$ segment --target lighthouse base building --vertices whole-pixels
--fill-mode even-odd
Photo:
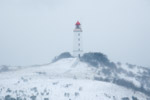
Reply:
[[[81,25],[79,21],[77,21],[76,25],[75,23],[74,36],[74,40],[73,49],[73,53],[74,57],[79,57],[80,58],[82,56],[83,52],[82,37],[82,32]]]

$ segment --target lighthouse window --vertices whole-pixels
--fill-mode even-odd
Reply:
[[[80,43],[77,45],[80,46]]]
[[[78,24],[76,27],[78,30],[80,28]]]
[[[77,35],[80,36],[80,33]]]
[[[77,40],[80,41],[80,38]]]

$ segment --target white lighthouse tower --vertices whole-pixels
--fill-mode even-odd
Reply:
[[[83,53],[82,42],[82,32],[81,25],[79,21],[77,21],[75,25],[74,34],[74,46],[73,53],[74,57],[79,57],[80,58],[81,57]]]

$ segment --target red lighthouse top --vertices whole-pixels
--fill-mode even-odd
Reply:
[[[75,25],[74,33],[75,32],[82,32],[82,30],[80,26],[81,25],[79,21],[77,21]]]
[[[79,21],[77,21],[75,25],[81,25]]]

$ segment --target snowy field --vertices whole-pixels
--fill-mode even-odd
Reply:
[[[94,76],[98,76],[103,74],[97,74],[97,70],[101,70],[94,67],[91,67],[87,64],[79,61],[78,59],[74,58],[69,58],[67,59],[63,59],[51,64],[37,67],[28,67],[0,73],[0,100],[149,100],[149,97],[143,93],[114,84],[110,82],[105,82],[94,80]],[[120,76],[123,77],[124,73]],[[125,76],[124,76],[125,79],[127,77]],[[107,77],[105,76],[103,75],[103,77]]]

